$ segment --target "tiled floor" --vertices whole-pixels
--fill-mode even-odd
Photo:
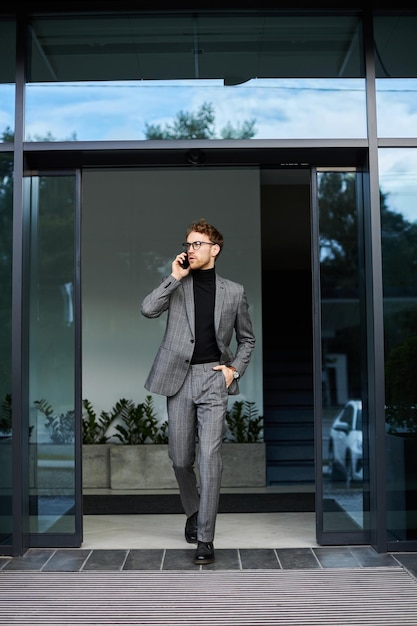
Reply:
[[[296,548],[274,549],[270,548],[250,549],[216,549],[216,562],[209,565],[197,566],[192,563],[193,549],[98,549],[94,550],[74,549],[30,549],[23,557],[15,558],[3,557],[0,562],[3,571],[81,572],[94,571],[180,571],[200,569],[207,570],[252,570],[353,568],[394,567],[403,566],[417,579],[417,554],[376,554],[372,548],[366,546],[354,547],[342,547]]]
[[[165,571],[174,570],[179,571],[200,569],[207,570],[252,570],[299,569],[396,567],[400,565],[404,567],[417,578],[417,555],[403,554],[376,554],[371,547],[343,547],[298,548],[216,549],[216,562],[210,565],[198,566],[193,564],[193,548],[175,549],[98,549],[94,550],[74,549],[31,549],[22,557],[12,559],[4,556],[0,561],[3,571],[81,572],[92,571]]]
[[[316,544],[315,533],[314,513],[270,513],[266,514],[219,514],[215,542],[216,562],[210,565],[196,566],[193,562],[195,546],[186,543],[183,536],[185,518],[181,515],[88,516],[84,518],[84,541],[80,549],[31,549],[21,558],[0,557],[0,571],[11,572],[33,571],[52,572],[143,571],[230,570],[272,570],[402,567],[417,579],[417,553],[401,553],[377,554],[370,546],[347,546],[321,547]]]

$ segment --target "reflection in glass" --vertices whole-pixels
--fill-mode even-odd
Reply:
[[[12,522],[12,459],[11,455],[12,443],[11,381],[12,309],[12,246],[13,214],[12,210],[13,190],[13,162],[11,154],[3,153],[0,157],[0,218],[1,222],[0,235],[0,375],[0,544],[6,545],[11,544]]]
[[[376,15],[374,18],[374,40],[376,67],[376,77],[381,78],[400,79],[413,78],[417,78],[417,41],[416,37],[417,27],[417,15],[415,11],[400,14],[382,15]]]
[[[417,136],[417,78],[413,79],[376,79],[376,97],[377,111],[378,137],[388,137],[409,138]]]
[[[193,133],[204,106],[212,106],[215,121],[205,123],[206,138],[301,138],[366,137],[364,64],[361,25],[357,15],[334,16],[299,12],[293,16],[285,12],[260,10],[247,13],[230,11],[214,13],[194,12],[89,15],[33,18],[29,29],[28,82],[26,109],[26,140],[140,140],[150,138],[149,126],[166,131],[166,138],[203,138]],[[181,120],[186,122],[180,132],[171,132]],[[253,122],[253,133],[244,133]]]
[[[30,521],[32,533],[73,533],[75,526],[74,508],[75,494],[74,465],[75,450],[74,385],[74,327],[73,308],[75,185],[73,176],[51,177],[31,178],[30,314],[29,329],[29,402],[31,431],[30,444],[30,488],[31,500]]]
[[[384,312],[386,434],[387,466],[387,515],[388,541],[417,539],[417,320],[417,269],[416,260],[417,238],[417,150],[407,149],[381,149],[379,153],[380,169]]]
[[[0,142],[3,143],[12,142],[14,139],[14,134],[13,130],[14,126],[14,117],[15,95],[15,89],[14,85],[0,85],[0,118],[2,121],[2,126],[0,129]]]
[[[374,19],[374,39],[376,66],[376,98],[378,127],[377,131],[378,137],[389,137],[408,138],[417,137],[417,15],[410,13],[406,15],[377,15]]]
[[[13,140],[14,128],[14,117],[15,79],[16,57],[15,53],[16,49],[16,29],[15,20],[6,18],[3,16],[0,20],[0,56],[1,60],[0,67],[0,118],[1,122],[0,131],[0,142],[7,142]]]
[[[341,137],[358,138],[366,136],[365,111],[365,83],[361,80],[274,80],[252,80],[244,85],[225,87],[221,81],[187,81],[119,83],[79,83],[28,85],[27,92],[26,141],[95,141],[156,139],[221,139],[328,138]],[[204,118],[204,109],[209,105],[213,113],[212,122]],[[151,131],[156,128],[163,132],[161,136],[153,136]],[[322,123],[322,111],[326,110],[326,124]],[[188,119],[181,124],[183,113]],[[244,133],[248,126],[252,132]]]
[[[366,136],[365,110],[365,84],[363,80],[337,79],[253,79],[242,85],[226,88],[221,80],[169,81],[137,81],[133,83],[103,83],[29,84],[27,91],[26,141],[136,140],[151,139],[202,139],[329,138],[362,138]],[[202,120],[206,106],[211,106],[213,120]],[[158,128],[162,136],[154,136],[151,131]],[[326,122],[324,125],[322,111],[326,110]],[[195,132],[196,125],[201,132]],[[245,132],[249,126],[251,133]]]
[[[362,403],[364,366],[366,362],[362,337],[360,295],[361,287],[360,276],[363,269],[359,236],[356,174],[352,172],[319,172],[318,177],[320,267],[322,355],[322,405],[323,424],[322,429],[323,471],[323,531],[349,532],[366,528],[367,522],[364,495],[367,490],[366,469],[366,444]]]

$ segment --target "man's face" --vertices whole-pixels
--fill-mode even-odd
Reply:
[[[215,263],[215,257],[217,256],[219,249],[218,245],[212,243],[207,235],[192,231],[187,238],[187,243],[201,242],[201,245],[196,249],[192,246],[189,247],[188,252],[188,256],[191,269],[201,269],[203,270],[213,268]]]

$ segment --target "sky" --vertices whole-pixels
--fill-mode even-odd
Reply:
[[[46,135],[49,130],[57,139],[63,140],[75,132],[78,140],[139,140],[145,138],[146,123],[165,125],[173,120],[179,111],[197,111],[205,101],[212,103],[215,110],[217,133],[229,122],[235,125],[249,119],[256,119],[256,138],[301,138],[366,137],[365,104],[365,84],[363,80],[262,80],[254,79],[240,85],[225,87],[222,80],[164,81],[140,81],[120,83],[34,84],[28,85],[26,122],[27,136]]]

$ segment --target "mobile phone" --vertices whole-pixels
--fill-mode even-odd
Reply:
[[[183,269],[187,269],[188,268],[190,264],[189,263],[188,256],[187,254],[184,260],[181,264]]]

